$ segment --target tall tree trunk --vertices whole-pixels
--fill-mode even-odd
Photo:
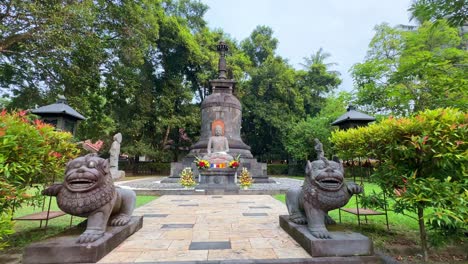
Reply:
[[[170,126],[168,126],[165,133],[164,139],[162,143],[162,148],[163,150],[166,145],[168,140],[168,138],[170,131]]]
[[[422,206],[418,206],[417,208],[418,218],[419,228],[421,244],[422,254],[423,252],[423,258],[424,262],[427,262],[428,260],[427,241],[427,236],[425,228],[424,215],[424,209]]]

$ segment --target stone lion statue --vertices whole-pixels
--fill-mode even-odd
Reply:
[[[286,202],[291,221],[302,225],[307,224],[309,230],[314,237],[321,239],[331,239],[330,234],[326,228],[325,224],[333,224],[336,222],[328,216],[328,211],[342,207],[347,203],[353,194],[358,194],[362,192],[362,187],[354,183],[345,183],[344,178],[344,170],[341,162],[337,159],[333,161],[328,160],[322,156],[321,159],[311,162],[307,161],[306,172],[306,176],[302,187],[291,188],[286,195]]]
[[[136,196],[134,191],[126,189],[122,189],[114,186],[109,167],[108,160],[98,157],[94,154],[90,154],[85,156],[76,158],[68,163],[66,167],[65,178],[63,184],[55,184],[42,191],[42,194],[50,196],[57,196],[57,202],[60,209],[69,214],[82,217],[87,217],[87,226],[85,231],[80,236],[77,243],[87,243],[95,241],[104,235],[108,223],[112,226],[122,226],[127,224],[130,220],[135,206]]]

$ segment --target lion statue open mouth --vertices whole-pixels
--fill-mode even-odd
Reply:
[[[325,223],[329,224],[335,221],[328,216],[328,211],[342,207],[347,203],[353,194],[358,194],[362,192],[362,187],[352,182],[345,183],[344,178],[344,170],[341,161],[337,160],[331,161],[327,160],[323,155],[321,148],[316,146],[316,151],[318,147],[318,159],[312,162],[307,161],[306,172],[306,176],[302,187],[292,188],[286,193],[286,202],[291,221],[297,224],[307,224],[311,234],[320,239],[327,239],[331,238],[330,234],[326,228]],[[317,144],[322,144],[316,140]]]
[[[79,157],[71,161],[67,164],[64,182],[60,184],[54,184],[43,191],[43,195],[57,196],[57,203],[60,209],[69,214],[82,217],[88,217],[87,227],[84,233],[79,236],[78,243],[87,243],[95,241],[104,235],[108,223],[114,226],[122,226],[127,224],[130,220],[135,206],[136,196],[134,191],[115,187],[110,173],[108,160],[98,157],[94,154],[90,154],[83,157]]]

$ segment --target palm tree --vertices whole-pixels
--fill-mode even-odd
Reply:
[[[300,63],[306,70],[313,66],[314,65],[324,65],[328,72],[336,75],[338,76],[341,74],[337,71],[331,70],[327,70],[330,68],[339,64],[334,62],[326,63],[325,64],[325,60],[332,56],[331,55],[330,53],[324,51],[322,47],[321,47],[315,52],[316,53],[309,56],[311,57],[305,57],[303,58],[305,63]]]

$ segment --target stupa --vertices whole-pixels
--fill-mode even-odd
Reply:
[[[240,156],[240,160],[241,164],[239,170],[245,167],[250,171],[254,182],[259,183],[270,182],[267,175],[267,168],[266,163],[259,163],[253,156],[248,145],[243,142],[240,135],[241,130],[242,112],[242,106],[240,102],[233,93],[236,81],[232,79],[227,79],[226,54],[229,49],[225,42],[220,41],[216,48],[219,53],[218,73],[218,79],[210,80],[209,84],[212,89],[212,93],[204,99],[201,105],[201,132],[199,141],[192,145],[189,153],[182,161],[171,163],[171,175],[162,182],[175,182],[179,180],[179,175],[182,170],[187,167],[191,167],[195,175],[199,174],[198,170],[194,162],[196,157],[202,157],[206,155],[209,138],[213,135],[215,126],[221,126],[223,131],[223,135],[227,138],[229,146],[229,154],[234,157]]]

